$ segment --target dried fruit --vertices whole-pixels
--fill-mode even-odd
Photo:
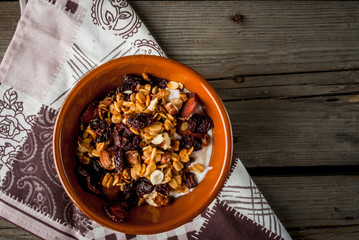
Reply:
[[[135,190],[138,196],[142,196],[151,192],[153,192],[152,191],[154,187],[150,181],[146,178],[142,178],[138,179],[135,185]]]
[[[114,160],[115,168],[117,171],[122,171],[124,168],[124,158],[125,160],[124,153],[120,150],[116,152],[115,152],[114,156]]]
[[[189,119],[188,124],[188,125],[191,131],[197,133],[207,133],[212,127],[213,129],[213,124],[212,120],[208,117],[204,115],[201,115],[196,113]]]
[[[197,182],[196,184],[194,177],[194,174],[190,172],[186,172],[184,175],[184,181],[185,185],[189,188],[193,188],[197,186]]]
[[[98,106],[94,105],[96,104],[94,103],[88,105],[83,113],[80,118],[81,122],[85,123],[89,123],[98,116]]]
[[[77,176],[81,185],[85,187],[84,188],[93,193],[97,195],[101,194],[101,192],[98,188],[97,184],[93,182],[91,176],[87,170],[80,165],[78,165],[76,170]]]
[[[210,144],[210,136],[208,132],[213,126],[213,122],[205,113],[196,94],[186,91],[182,83],[155,77],[147,73],[141,75],[133,74],[127,74],[123,77],[124,83],[116,89],[109,92],[106,97],[88,105],[81,116],[80,133],[78,138],[77,153],[79,164],[75,170],[80,182],[87,191],[94,193],[107,202],[103,209],[111,219],[118,222],[126,221],[129,209],[147,202],[155,207],[169,205],[171,198],[171,193],[186,193],[197,184],[193,172],[205,172],[205,166],[197,163],[193,164],[192,152]]]
[[[154,120],[150,114],[142,113],[141,113],[137,115],[128,115],[124,117],[127,119],[127,124],[134,128],[138,129],[142,129],[150,125],[154,122]]]
[[[156,185],[155,190],[156,191],[161,194],[165,196],[168,196],[170,191],[170,188],[168,184],[163,184],[159,185]]]
[[[198,100],[197,95],[194,93],[190,94],[188,95],[190,95],[188,100],[183,107],[180,114],[180,119],[183,120],[187,120],[192,117],[196,110],[200,105],[199,101]]]
[[[111,203],[104,205],[104,210],[109,218],[116,222],[124,222],[127,220],[128,214],[126,209],[123,203],[121,202],[114,202],[116,203]]]
[[[189,148],[194,147],[194,151],[198,151],[198,150],[202,149],[202,140],[189,135],[190,136],[184,136],[180,141],[180,149],[186,148],[184,149],[191,149]]]

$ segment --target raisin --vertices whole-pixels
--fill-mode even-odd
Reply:
[[[116,202],[114,203],[109,203],[104,205],[104,210],[108,217],[112,220],[116,222],[125,222],[127,219],[128,215],[127,210],[123,203],[121,202]]]
[[[108,127],[100,131],[96,131],[95,134],[96,132],[96,143],[105,142],[109,140],[112,134],[112,132],[111,128]]]
[[[154,187],[150,181],[146,178],[141,178],[139,179],[138,179],[135,185],[135,190],[138,196],[142,196],[146,194],[151,193]]]
[[[118,171],[122,171],[124,168],[124,155],[122,151],[120,150],[116,152],[115,151],[114,157],[115,169]]]
[[[168,196],[170,191],[170,186],[167,184],[162,184],[160,185],[156,185],[155,187],[155,191],[165,196]]]
[[[194,174],[190,172],[186,172],[184,175],[184,181],[185,185],[189,188],[193,188],[197,186],[197,182],[196,184],[194,177]]]
[[[193,146],[194,147],[194,151],[198,151],[198,150],[202,149],[202,143],[201,139],[199,139],[190,135],[186,136],[183,136],[181,140],[180,141],[180,149],[186,148],[184,149],[189,149]]]
[[[101,165],[97,160],[92,160],[88,166],[88,170],[91,176],[97,176],[98,178],[99,179],[104,172],[104,170]]]
[[[150,125],[154,122],[155,119],[152,118],[151,114],[141,113],[140,114],[134,115],[127,115],[127,124],[134,128],[138,129],[142,129]]]
[[[90,103],[86,108],[82,115],[81,114],[80,120],[84,123],[89,123],[94,119],[97,117],[98,113],[98,106],[95,105],[95,103]]]
[[[195,159],[193,157],[189,157],[190,160],[188,162],[184,162],[183,164],[186,168],[187,167],[193,162],[194,162]]]
[[[105,129],[107,126],[108,125],[106,121],[104,120],[98,119],[100,118],[97,118],[93,119],[90,123],[90,127],[93,131],[97,131],[99,129]]]
[[[82,165],[78,165],[76,169],[76,173],[80,183],[83,187],[86,190],[97,195],[100,195],[101,193],[101,192],[93,181],[89,173]]]
[[[115,152],[119,150],[119,149],[118,145],[115,145],[107,147],[107,150],[113,152]]]
[[[139,200],[137,195],[135,191],[130,191],[126,193],[124,193],[123,201],[126,208],[129,209],[133,207],[137,206],[137,204]]]
[[[147,74],[149,78],[150,83],[153,87],[156,86],[157,86],[162,89],[166,88],[168,83],[168,80],[163,78],[158,78],[153,76],[149,74]]]
[[[207,116],[195,113],[189,120],[188,123],[188,125],[191,131],[197,133],[207,133],[212,127],[213,129],[213,124],[212,120],[208,117]]]
[[[104,142],[109,140],[112,134],[112,131],[110,127],[106,121],[98,118],[95,118],[94,120],[90,122],[90,128],[96,133],[96,137],[95,142],[97,143]]]
[[[146,81],[142,79],[142,77],[138,75],[134,74],[125,74],[123,80],[124,80],[124,84],[119,87],[118,90],[118,91],[122,93],[127,90],[135,91],[136,88],[138,84],[146,85]],[[126,95],[125,98],[126,102],[127,101],[126,98],[128,96],[130,96],[130,94]]]

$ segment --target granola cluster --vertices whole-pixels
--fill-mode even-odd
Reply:
[[[78,137],[78,143],[77,154],[79,161],[76,171],[79,180],[85,189],[97,195],[106,201],[104,210],[111,219],[118,222],[125,222],[130,208],[146,203],[156,206],[165,206],[169,204],[174,193],[185,193],[198,185],[193,172],[202,173],[206,167],[199,163],[191,163],[195,160],[191,155],[192,151],[197,151],[210,144],[210,137],[207,132],[213,127],[213,122],[206,114],[196,94],[186,91],[182,83],[155,77],[145,73],[141,75],[130,74],[124,75],[124,84],[112,91],[103,99],[90,103],[81,115],[80,133]]]

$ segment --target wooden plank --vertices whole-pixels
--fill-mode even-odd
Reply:
[[[0,218],[0,239],[13,240],[23,239],[30,240],[35,240],[39,239],[39,238],[28,232],[18,227],[7,221],[2,218]]]
[[[357,201],[359,197],[359,176],[309,176],[287,177],[275,177],[255,176],[253,179],[285,227],[289,229],[290,234],[293,234],[294,239],[327,239],[345,239],[340,236],[347,236],[347,239],[356,239],[355,236],[358,236],[359,222],[359,211]],[[23,239],[22,236],[26,236],[23,231],[15,230],[10,223],[2,223],[3,219],[0,223],[0,233],[20,234],[15,239]]]
[[[355,239],[359,239],[359,225],[353,226],[333,227],[317,228],[301,229],[297,230],[293,230],[289,229],[290,234],[293,239],[310,240],[316,239],[317,240],[342,240]]]
[[[336,101],[327,101],[329,97],[308,98],[288,100],[275,100],[271,99],[247,101],[226,102],[225,105],[232,121],[234,140],[234,152],[239,156],[246,167],[311,166],[359,165],[357,158],[359,151],[359,124],[358,117],[359,103],[347,103],[349,96],[343,97],[336,97]]]
[[[18,20],[20,19],[20,11],[19,2],[18,1],[14,2],[0,2],[0,59],[1,61],[9,44],[14,34]]]
[[[238,75],[264,74],[355,69],[359,68],[359,43],[357,39],[359,32],[359,5],[351,2],[327,2],[323,4],[315,1],[301,2],[290,2],[273,4],[269,2],[213,2],[191,1],[182,2],[174,1],[132,1],[131,3],[161,45],[170,57],[189,65],[207,78],[215,78],[232,77]],[[0,56],[2,57],[11,39],[20,15],[18,2],[0,2]],[[238,12],[243,15],[243,20],[238,23],[231,19]]]
[[[252,178],[286,228],[324,227],[335,226],[341,226],[356,225],[359,229],[359,207],[358,203],[359,195],[359,176],[309,176],[287,177],[273,177],[257,176]]]
[[[315,1],[297,2],[279,2],[275,4],[265,1],[231,1],[217,2],[187,1],[183,2],[177,1],[131,1],[132,5],[160,44],[164,49],[168,56],[192,67],[206,78],[232,77],[238,75],[266,74],[296,72],[305,72],[350,69],[359,68],[359,43],[356,39],[359,35],[359,5],[352,2],[340,2],[336,1],[323,3]],[[239,21],[233,21],[233,16],[239,12],[244,18]]]
[[[248,76],[209,80],[209,82],[215,89],[223,101],[247,100],[258,99],[279,99],[298,98],[318,96],[327,96],[331,100],[331,96],[353,94],[359,94],[359,71],[341,71],[339,72],[324,72],[312,73],[290,74],[275,75],[253,76]]]

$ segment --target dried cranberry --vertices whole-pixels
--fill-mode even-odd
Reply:
[[[81,185],[82,185],[84,189],[97,195],[101,194],[101,192],[98,188],[96,183],[93,183],[93,182],[89,173],[82,165],[78,165],[76,169],[76,173],[79,181]]]
[[[93,119],[97,117],[98,113],[98,106],[94,103],[90,103],[86,108],[82,115],[81,114],[80,120],[84,123],[90,123]]]
[[[193,157],[189,157],[190,160],[187,162],[183,163],[184,166],[187,167],[193,162],[194,162],[195,159]]]
[[[186,172],[184,175],[184,181],[185,185],[189,188],[193,188],[197,186],[197,183],[195,182],[194,175],[192,172]]]
[[[142,129],[150,125],[154,122],[154,120],[151,115],[152,114],[141,113],[140,114],[134,115],[127,115],[127,124],[134,128],[138,129]]]
[[[88,170],[90,174],[90,175],[97,176],[99,179],[102,174],[103,174],[104,170],[101,165],[97,160],[93,160],[86,166],[88,166]]]
[[[127,138],[131,136],[135,135],[129,128],[128,126],[121,122],[122,123],[117,123],[115,129],[117,130],[119,135],[121,136],[125,136]]]
[[[130,191],[125,193],[124,192],[123,202],[126,208],[129,209],[133,207],[137,206],[138,200],[139,200],[137,195],[135,191]]]
[[[120,150],[116,152],[115,151],[114,157],[115,169],[118,171],[122,171],[124,168],[124,161],[125,157],[122,151]]]
[[[138,179],[135,185],[135,190],[138,196],[142,196],[146,194],[151,193],[154,187],[150,181],[146,178],[141,178],[139,179]]]
[[[96,143],[105,142],[109,140],[112,134],[112,131],[110,127],[108,127],[102,130],[98,130],[94,133],[96,133]]]
[[[100,142],[104,142],[109,140],[112,134],[112,131],[110,127],[106,121],[98,118],[95,118],[94,120],[90,122],[90,128],[96,133],[96,137],[95,142],[99,143]]]
[[[113,152],[115,152],[119,150],[119,147],[116,145],[111,146],[107,147],[107,150]]]
[[[147,74],[149,78],[149,80],[152,86],[158,86],[158,87],[163,89],[167,87],[168,81],[167,79],[159,78],[153,76],[149,74]]]
[[[201,139],[199,139],[190,135],[186,136],[183,136],[181,140],[180,141],[180,149],[186,148],[184,149],[189,149],[193,146],[194,147],[194,151],[198,151],[198,150],[202,149],[202,143]]]
[[[134,91],[136,88],[138,84],[146,85],[146,81],[142,79],[142,77],[138,75],[134,74],[126,74],[123,79],[124,80],[124,84],[119,87],[118,90],[118,91],[122,93],[127,90],[129,90]],[[130,95],[129,93],[128,97]],[[126,98],[125,100],[127,101]]]
[[[111,203],[104,205],[104,210],[108,217],[112,220],[116,222],[125,222],[127,219],[128,215],[127,210],[122,202],[114,202],[116,203]]]
[[[170,186],[167,184],[162,184],[160,185],[156,185],[155,187],[155,191],[165,196],[168,196],[170,191]]]
[[[108,125],[106,121],[104,120],[98,119],[100,118],[97,118],[93,119],[90,123],[90,128],[94,131],[98,130],[99,129],[105,129]]]
[[[208,117],[207,116],[195,113],[189,120],[188,123],[188,125],[191,131],[197,133],[207,133],[212,127],[213,129],[213,124],[212,120]]]

